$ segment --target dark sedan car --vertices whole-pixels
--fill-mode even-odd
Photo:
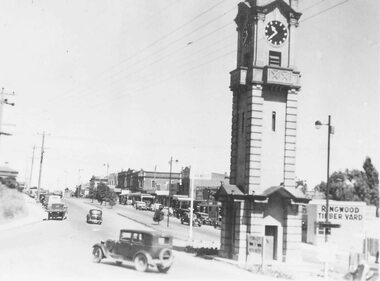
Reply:
[[[181,218],[181,224],[182,224],[186,223],[190,225],[190,212],[187,212],[183,213],[183,214]],[[201,227],[202,226],[202,222],[197,216],[194,212],[193,214],[193,226],[197,226]]]
[[[98,209],[91,209],[87,215],[86,218],[87,223],[103,224],[102,223],[102,211]]]
[[[120,232],[119,240],[111,240],[111,239],[98,243],[93,246],[93,257],[95,262],[100,262],[102,259],[107,258],[114,260],[118,264],[127,261],[132,261],[137,271],[146,271],[149,266],[156,266],[159,272],[166,273],[171,267],[173,260],[172,247],[173,249],[173,237],[156,231],[140,230],[134,230],[122,229]]]
[[[56,219],[58,218],[62,220],[67,218],[67,207],[62,203],[56,203],[47,207],[48,219],[48,220],[52,219]]]

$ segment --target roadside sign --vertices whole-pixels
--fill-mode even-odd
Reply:
[[[263,236],[259,236],[248,234],[247,237],[247,265],[250,266],[259,265],[263,265],[264,257],[263,259],[264,249],[263,251],[264,245],[264,238]]]
[[[259,254],[261,255],[263,250],[263,237],[259,236],[248,235],[248,253],[252,253]]]
[[[191,175],[191,179],[202,180],[211,180],[211,173],[204,173],[200,172],[202,173],[192,173]]]
[[[318,225],[321,228],[340,228],[341,226],[341,224],[334,224],[329,222],[325,223],[327,222],[319,222]]]

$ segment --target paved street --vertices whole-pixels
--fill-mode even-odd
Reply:
[[[127,278],[131,280],[229,280],[246,280],[254,278],[254,274],[223,262],[195,257],[191,254],[174,251],[175,259],[173,266],[167,274],[161,274],[154,270],[144,273],[137,272],[130,263],[119,266],[109,261],[105,261],[100,264],[93,263],[91,256],[92,245],[97,242],[109,238],[116,238],[120,228],[136,228],[141,229],[146,227],[138,223],[119,215],[113,210],[104,208],[104,224],[100,225],[85,224],[85,216],[91,206],[81,200],[71,199],[67,201],[69,212],[69,219],[62,221],[46,220],[0,232],[1,249],[0,258],[1,269],[0,274],[0,280],[123,280]],[[260,280],[272,280],[273,278],[260,275]]]
[[[167,216],[165,216],[164,220],[159,223],[153,222],[153,218],[154,212],[148,211],[136,210],[133,206],[129,205],[115,205],[113,208],[114,212],[147,226],[147,227],[162,231],[170,231],[170,233],[179,244],[183,244],[189,240],[189,230],[190,228],[188,224],[181,224],[180,220],[175,217],[171,216],[169,219],[169,227],[167,227]],[[209,225],[202,225],[201,227],[195,226],[193,228],[193,237],[192,239],[195,246],[214,247],[219,248],[220,244],[220,229]],[[89,206],[93,205],[99,207],[101,206],[95,201],[91,204],[92,200],[88,199],[83,199]],[[110,207],[103,207],[101,208],[106,209]]]

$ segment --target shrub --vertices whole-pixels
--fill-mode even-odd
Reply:
[[[15,189],[11,189],[6,187],[6,186],[0,184],[0,221],[11,219],[18,216],[22,215],[26,213],[25,202],[22,194]]]

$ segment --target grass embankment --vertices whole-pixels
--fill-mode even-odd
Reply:
[[[0,184],[0,223],[5,222],[14,218],[20,217],[26,214],[26,210],[25,201],[23,197],[23,194],[19,192],[15,189],[10,189],[5,186]]]

